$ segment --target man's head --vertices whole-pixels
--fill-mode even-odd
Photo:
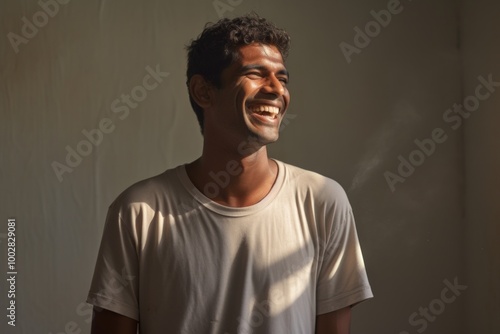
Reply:
[[[290,43],[290,38],[285,30],[277,28],[271,23],[255,14],[248,15],[231,19],[224,18],[214,24],[207,25],[204,30],[197,39],[192,41],[188,48],[187,85],[190,86],[190,81],[194,75],[200,75],[210,84],[217,88],[222,88],[221,76],[223,70],[237,60],[240,54],[239,52],[240,48],[246,45],[257,44],[272,46],[276,48],[284,59],[288,54]],[[195,100],[192,95],[191,90],[189,90],[189,95],[191,104],[195,112],[202,131],[204,130],[204,116],[203,109]]]

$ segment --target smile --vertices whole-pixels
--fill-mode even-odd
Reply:
[[[273,119],[276,119],[280,111],[281,110],[277,107],[265,105],[259,105],[261,106],[256,106],[248,107],[248,110],[253,113],[263,116]]]

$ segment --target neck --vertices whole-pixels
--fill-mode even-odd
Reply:
[[[254,147],[249,152],[249,148],[241,147],[238,149],[225,149],[218,146],[207,145],[205,142],[202,157],[187,165],[186,169],[189,177],[193,183],[203,194],[219,204],[235,207],[242,207],[255,204],[264,198],[271,189],[276,179],[278,170],[277,165],[274,161],[268,158],[267,150],[266,146]],[[247,154],[241,154],[244,150]]]

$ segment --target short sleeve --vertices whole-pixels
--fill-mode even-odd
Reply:
[[[130,214],[123,216],[121,207],[114,203],[109,207],[95,269],[88,297],[87,302],[99,308],[103,308],[134,319],[139,321],[138,293],[139,279],[139,271],[137,246],[137,237],[135,236],[134,229],[130,221]]]
[[[343,212],[333,214],[331,219],[338,220],[333,222],[330,234],[325,240],[325,248],[321,260],[321,268],[319,274],[317,288],[317,314],[323,314],[356,304],[373,296],[366,272],[363,258],[357,234],[353,214],[349,204],[340,210]]]

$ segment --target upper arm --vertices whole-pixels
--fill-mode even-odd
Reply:
[[[97,309],[94,307],[92,324],[91,329],[91,334],[137,334],[137,322],[136,320],[119,314],[105,309]]]
[[[351,311],[351,307],[350,306],[331,312],[319,315],[316,318],[316,329],[315,334],[349,334],[350,332]]]

